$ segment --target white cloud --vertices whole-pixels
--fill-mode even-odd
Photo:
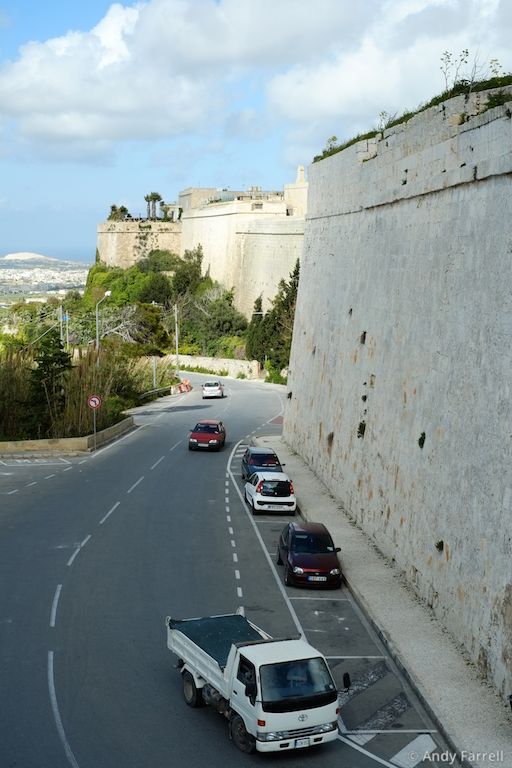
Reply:
[[[221,132],[241,136],[245,125],[254,138],[256,125],[269,126],[276,117],[289,124],[298,148],[318,140],[318,136],[372,127],[380,110],[391,113],[413,107],[444,87],[439,67],[442,50],[457,52],[467,47],[487,60],[495,56],[509,71],[510,4],[505,0],[397,0],[316,0],[315,4],[299,0],[150,0],[129,6],[114,4],[94,28],[21,47],[18,60],[0,65],[0,109],[5,117],[17,120],[19,135],[24,141],[60,145],[64,154],[103,154],[118,141],[140,141]]]

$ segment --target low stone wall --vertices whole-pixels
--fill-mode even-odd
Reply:
[[[221,373],[235,378],[244,376],[248,379],[256,379],[261,378],[260,367],[258,361],[241,360],[198,356],[182,355],[178,355],[178,369],[183,371],[183,368],[204,368],[220,375]],[[168,355],[162,358],[160,363],[165,362],[176,366],[176,355]]]
[[[61,438],[37,440],[25,440],[0,442],[0,456],[35,453],[40,454],[47,453],[74,453],[89,452],[107,443],[132,429],[134,425],[133,417],[129,416],[111,427],[88,436],[72,438]]]

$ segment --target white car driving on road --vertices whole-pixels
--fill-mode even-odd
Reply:
[[[202,398],[224,398],[224,389],[223,384],[219,381],[207,381],[202,386]]]

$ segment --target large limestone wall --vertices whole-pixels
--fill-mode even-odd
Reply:
[[[284,438],[313,468],[386,556],[394,559],[420,597],[424,599],[503,695],[512,691],[512,470],[510,405],[512,361],[512,101],[459,124],[459,114],[476,112],[485,100],[485,93],[467,102],[461,97],[424,112],[372,142],[361,142],[309,168],[309,198],[289,382],[292,393],[285,412]]]
[[[151,250],[168,250],[176,254],[180,254],[181,238],[181,222],[169,222],[145,220],[136,220],[132,221],[107,221],[100,224],[97,229],[97,248],[100,261],[109,266],[115,266],[126,269],[148,255]]]

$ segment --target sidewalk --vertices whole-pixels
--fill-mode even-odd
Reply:
[[[274,449],[286,466],[285,470],[293,480],[299,507],[304,518],[325,523],[341,550],[341,560],[345,577],[352,592],[392,657],[414,688],[437,727],[444,736],[450,748],[466,766],[512,768],[512,714],[509,706],[502,702],[487,684],[480,679],[474,667],[468,662],[428,608],[419,601],[401,578],[397,571],[378,551],[367,536],[349,519],[306,463],[283,442],[280,436],[260,436],[253,442]]]

